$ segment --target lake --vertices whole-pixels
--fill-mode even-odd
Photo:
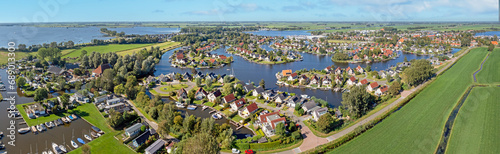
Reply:
[[[476,33],[475,36],[494,36],[495,35],[500,36],[500,31],[486,31],[488,32]]]
[[[46,27],[20,26],[0,26],[0,47],[7,47],[7,43],[12,41],[18,44],[34,45],[39,44],[54,42],[66,42],[71,40],[76,44],[85,43],[89,43],[93,39],[110,39],[114,37],[105,37],[104,33],[99,32],[101,27]],[[178,32],[181,30],[177,28],[167,28],[145,27],[128,27],[126,28],[107,28],[111,30],[115,30],[119,32],[123,31],[127,34],[166,34]]]

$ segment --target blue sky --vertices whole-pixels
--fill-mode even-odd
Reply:
[[[308,1],[302,0],[255,0],[249,1],[235,0],[118,0],[17,0],[13,1],[2,1],[2,9],[0,9],[0,23],[39,22],[91,22],[114,21],[377,21],[381,22],[400,21],[498,21],[499,4],[497,0],[376,0],[312,0]]]

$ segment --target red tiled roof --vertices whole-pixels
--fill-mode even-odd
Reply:
[[[379,86],[377,82],[372,82],[370,85],[371,88],[375,88]]]
[[[249,110],[247,111],[251,113],[257,110],[258,108],[257,104],[255,103],[253,103],[246,107],[246,109]]]
[[[104,70],[111,68],[112,67],[108,64],[103,64],[99,66],[98,65],[98,69],[97,67],[93,72],[93,73],[98,74],[99,74],[99,75],[103,73]]]
[[[226,102],[228,102],[232,101],[236,99],[234,95],[235,94],[230,94],[226,96],[225,95],[224,100],[226,100]]]
[[[369,84],[367,83],[369,82],[365,79],[359,82],[363,85]]]
[[[280,113],[277,111],[275,112],[274,112],[262,115],[259,116],[259,121],[260,119],[261,123],[263,123],[267,122],[267,116],[278,114]]]

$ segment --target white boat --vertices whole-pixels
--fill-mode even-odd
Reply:
[[[75,149],[78,148],[78,144],[72,140],[71,139],[71,144]]]
[[[58,154],[62,153],[62,152],[58,145],[54,143],[52,143],[52,147],[55,154]]]
[[[65,154],[67,152],[66,147],[65,149],[64,145],[59,145],[59,147]]]
[[[49,122],[45,122],[45,124],[44,122],[45,126],[49,127],[47,128],[52,128],[52,124],[51,126]]]
[[[26,133],[30,131],[30,128],[28,127],[24,128],[22,128],[18,129],[18,133],[22,134]]]
[[[55,127],[55,125],[52,121],[50,122],[49,123],[50,127]]]
[[[47,153],[50,154],[55,154],[53,152],[49,150]]]
[[[92,138],[88,135],[85,134],[84,136],[87,140],[92,141]]]
[[[36,125],[36,129],[40,132],[42,131],[42,127],[40,125]]]
[[[43,150],[42,154],[48,154],[48,152],[44,151]]]
[[[176,103],[176,106],[179,108],[185,108],[185,105],[181,103]]]
[[[39,125],[42,127],[42,131],[43,131],[47,130],[47,126],[46,128],[45,123],[44,125],[43,123]]]

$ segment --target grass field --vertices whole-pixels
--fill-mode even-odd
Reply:
[[[500,98],[500,87],[474,87],[465,102],[457,116],[448,144],[446,152],[451,154],[462,153],[500,153],[500,131],[500,120],[498,117],[498,111],[500,111],[500,103],[497,102]]]
[[[483,68],[477,75],[477,82],[480,83],[496,83],[500,84],[500,48],[495,48],[495,49],[484,63]]]
[[[189,86],[186,84],[174,84],[176,85],[165,86],[158,88],[161,90],[159,91],[168,92],[176,91],[176,92],[182,88],[186,88]]]
[[[78,57],[81,55],[81,51],[84,50],[88,51],[87,52],[87,55],[90,55],[93,51],[103,53],[113,52],[124,51],[133,49],[137,49],[137,48],[141,49],[145,47],[151,46],[153,44],[111,44],[107,45],[95,46],[84,47],[76,49],[73,49],[73,51],[63,51],[68,53],[62,56],[65,58],[66,57]]]
[[[487,54],[486,48],[479,48],[471,51],[463,57],[452,67],[430,84],[406,105],[392,115],[388,117],[371,129],[345,144],[329,152],[332,153],[371,153],[375,152],[380,153],[434,153],[440,139],[444,125],[451,111],[463,94],[473,81],[472,74],[478,69],[480,64]]]
[[[0,64],[6,64],[8,62],[8,58],[12,58],[14,57],[9,57],[9,53],[11,52],[5,51],[0,51]],[[15,57],[14,55],[15,60],[18,60],[28,56],[29,55],[31,54],[27,52],[15,52]]]
[[[117,52],[118,55],[122,55],[133,54],[134,52],[137,53],[141,50],[145,48],[149,50],[152,47],[150,46],[155,47],[159,46],[161,50],[162,49],[169,50],[180,45],[180,42],[162,42],[164,43],[153,44],[148,46],[137,48]]]

